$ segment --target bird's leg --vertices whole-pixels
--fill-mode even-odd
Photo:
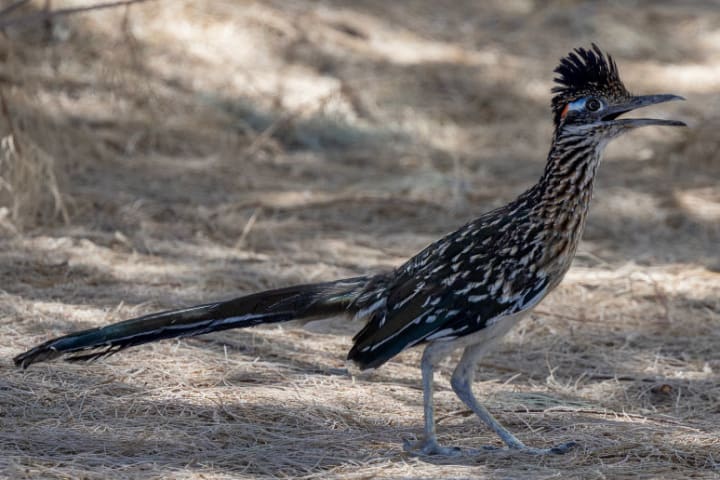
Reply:
[[[421,362],[422,381],[423,389],[424,421],[424,434],[423,438],[416,442],[405,441],[404,448],[407,452],[417,455],[437,455],[456,456],[462,453],[458,447],[444,447],[439,445],[437,441],[434,414],[433,396],[434,388],[434,364],[446,355],[438,355],[437,350],[429,346],[425,349]]]
[[[500,424],[490,413],[487,409],[478,402],[472,391],[472,384],[474,379],[477,362],[486,350],[485,345],[481,344],[466,348],[459,363],[453,373],[451,380],[452,387],[458,397],[490,428],[499,436],[506,445],[508,449],[536,455],[565,453],[576,445],[573,441],[550,448],[543,449],[528,447]]]

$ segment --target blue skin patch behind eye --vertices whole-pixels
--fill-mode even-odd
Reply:
[[[568,110],[573,111],[579,111],[584,109],[587,101],[587,98],[581,98],[579,99],[569,103],[568,106]]]

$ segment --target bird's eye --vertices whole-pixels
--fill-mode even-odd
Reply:
[[[595,98],[591,98],[586,101],[585,106],[587,110],[591,112],[595,112],[599,110],[600,109],[602,105],[600,101]]]

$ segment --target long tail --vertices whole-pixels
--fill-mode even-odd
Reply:
[[[120,322],[103,327],[72,333],[43,343],[13,358],[15,365],[26,369],[31,364],[64,356],[67,361],[91,360],[112,354],[129,347],[163,339],[198,335],[233,328],[242,328],[262,324],[284,322],[297,319],[321,318],[346,312],[368,281],[368,277],[357,277],[333,282],[301,285],[257,293],[227,301],[156,313]]]

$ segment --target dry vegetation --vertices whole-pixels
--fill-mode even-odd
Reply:
[[[0,273],[0,472],[7,478],[647,478],[715,477],[720,459],[720,257],[720,96],[720,2],[475,1],[220,1],[167,0],[59,18],[48,28],[39,23],[6,28],[0,40]],[[410,458],[401,451],[401,439],[420,435],[422,418],[417,351],[408,352],[375,373],[352,376],[343,358],[357,325],[331,321],[297,330],[286,326],[225,333],[141,347],[91,365],[49,364],[18,372],[10,362],[15,354],[52,336],[163,308],[222,298],[294,282],[328,279],[390,267],[480,212],[509,200],[539,176],[551,133],[548,105],[553,63],[570,48],[595,40],[615,55],[628,85],[639,93],[682,93],[689,102],[666,106],[667,113],[690,122],[688,131],[645,129],[614,144],[606,155],[581,252],[565,283],[484,364],[475,389],[499,418],[523,440],[539,446],[576,439],[582,446],[566,456],[541,458],[502,454],[447,460]],[[471,446],[498,442],[455,398],[447,384],[449,364],[437,379],[441,440]],[[45,3],[36,0],[13,14],[33,14]],[[54,8],[82,3],[55,1]]]

